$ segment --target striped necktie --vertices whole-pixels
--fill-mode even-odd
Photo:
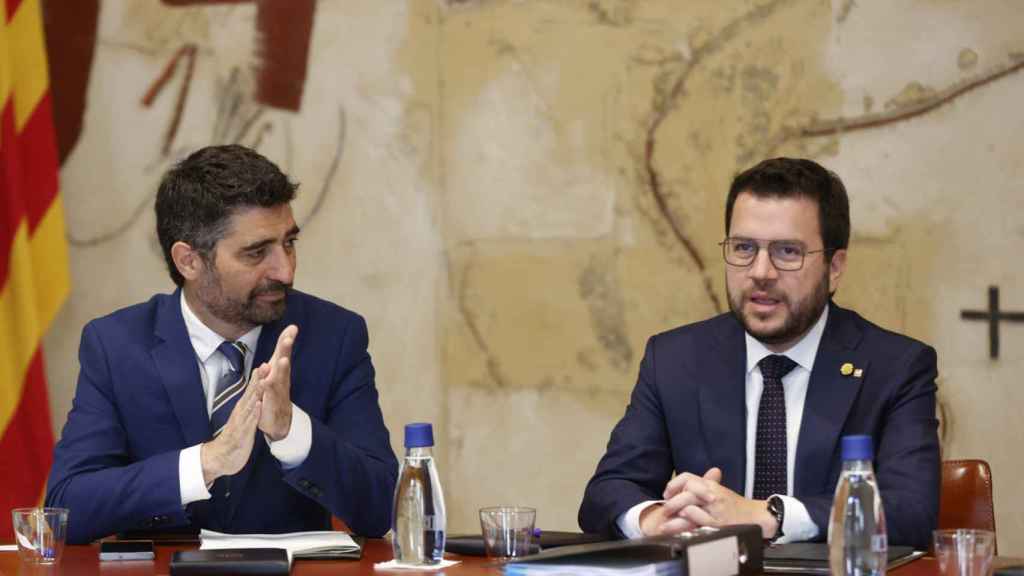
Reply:
[[[786,411],[784,389],[782,380],[797,364],[788,357],[781,355],[771,355],[762,359],[758,364],[763,378],[763,389],[758,410],[755,451],[755,465],[753,499],[764,500],[775,494],[788,495]]]
[[[217,350],[228,360],[230,367],[220,378],[215,389],[213,404],[211,410],[211,426],[214,431],[214,438],[218,435],[229,418],[230,414],[245,388],[246,382],[244,371],[247,348],[244,343],[224,341],[219,346]]]

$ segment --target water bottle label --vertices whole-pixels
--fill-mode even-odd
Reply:
[[[424,515],[423,520],[424,530],[433,531],[442,530],[444,527],[440,525],[440,519],[435,515]]]
[[[871,539],[871,547],[872,551],[877,552],[887,552],[887,538],[885,534],[874,534]]]

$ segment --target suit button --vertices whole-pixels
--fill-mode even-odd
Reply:
[[[297,483],[303,488],[309,488],[311,484],[307,479],[302,479]]]
[[[231,493],[230,490],[227,490],[225,493],[225,498],[228,499],[231,497]]]

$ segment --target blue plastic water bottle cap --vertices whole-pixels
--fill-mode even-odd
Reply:
[[[431,423],[412,423],[405,426],[405,448],[428,447],[432,447],[434,443],[432,428]]]
[[[851,435],[849,436],[844,436],[841,441],[842,457],[843,461],[852,460],[873,460],[873,446],[871,436],[867,435]]]

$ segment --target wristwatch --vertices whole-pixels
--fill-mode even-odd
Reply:
[[[774,536],[768,540],[769,544],[773,543],[783,536],[783,525],[785,514],[785,508],[784,501],[779,495],[773,495],[767,499],[767,510],[775,519],[777,523],[777,530]]]

